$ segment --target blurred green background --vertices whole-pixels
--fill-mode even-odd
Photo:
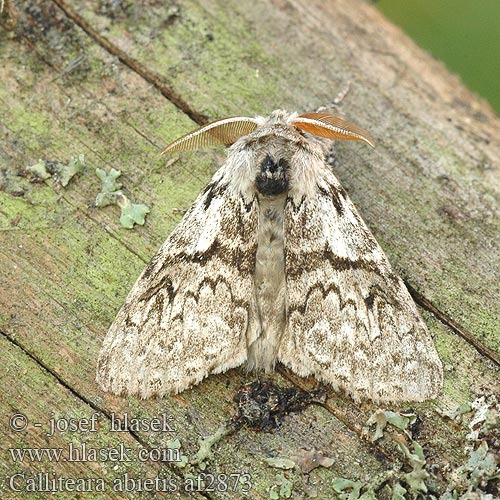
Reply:
[[[423,48],[432,54],[435,58],[444,62],[451,71],[460,75],[463,81],[469,88],[487,99],[499,115],[500,113],[500,0],[378,0],[375,4],[393,23],[399,26]]]

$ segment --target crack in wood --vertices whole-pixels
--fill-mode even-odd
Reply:
[[[24,346],[11,336],[2,330],[0,330],[0,334],[9,342],[18,348],[27,356],[50,375],[74,396],[95,411],[101,414],[111,422],[111,414],[104,408],[99,406],[85,396],[81,394],[37,356],[29,351]],[[129,429],[123,431],[130,435],[134,440],[144,448],[151,452],[152,448],[144,441],[138,433]],[[184,478],[184,477],[175,466],[166,465],[170,472],[180,478]],[[211,497],[202,492],[197,492],[209,500]]]
[[[150,70],[138,61],[130,56],[105,37],[92,28],[90,24],[81,16],[73,10],[62,0],[52,0],[65,14],[101,46],[111,54],[117,57],[120,61],[147,81],[159,90],[161,94],[198,124],[202,125],[208,122],[208,118],[195,110],[169,85],[167,84],[162,76],[155,72]]]
[[[429,300],[418,292],[409,284],[406,281],[405,284],[416,303],[424,309],[432,314],[444,325],[451,329],[455,333],[461,337],[477,351],[481,355],[489,359],[498,366],[500,366],[500,356],[494,351],[486,346],[478,340],[466,329],[454,320],[447,314],[438,308]]]
[[[319,403],[319,406],[323,407],[326,411],[332,415],[348,429],[359,437],[364,442],[370,446],[383,456],[388,462],[393,463],[395,462],[395,456],[392,450],[388,450],[383,447],[379,443],[370,441],[367,434],[363,433],[363,428],[355,423],[346,416],[335,410],[333,406],[327,402]],[[285,366],[280,364],[276,366],[276,371],[291,383],[296,386],[305,391],[311,390],[306,385],[301,383],[297,376]],[[332,398],[332,394],[328,393],[328,398]],[[334,392],[333,396],[339,394]]]

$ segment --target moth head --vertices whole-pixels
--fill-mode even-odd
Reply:
[[[195,150],[200,148],[221,145],[229,146],[240,138],[249,134],[265,123],[261,118],[237,117],[228,117],[207,124],[185,135],[168,145],[161,154],[172,152]],[[346,140],[357,140],[365,142],[374,148],[373,140],[366,130],[336,116],[324,113],[307,113],[299,116],[294,116],[284,124],[295,126],[300,130],[319,137]],[[277,116],[275,112],[270,116]]]

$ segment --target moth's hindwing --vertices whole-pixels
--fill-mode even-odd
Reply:
[[[385,255],[338,181],[330,171],[324,168],[311,195],[295,196],[290,192],[285,207],[285,265],[288,307],[287,325],[277,358],[301,376],[312,375],[348,392],[357,400],[367,398],[377,401],[422,400],[436,397],[442,389],[442,366],[427,328],[402,280],[393,273]]]
[[[257,200],[247,200],[227,188],[228,170],[223,165],[138,279],[106,336],[98,361],[97,380],[103,389],[118,394],[137,394],[144,398],[179,392],[200,381],[210,373],[222,372],[246,361],[246,334],[249,317],[250,301],[253,295],[253,279],[256,252]]]

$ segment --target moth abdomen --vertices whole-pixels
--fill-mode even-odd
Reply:
[[[288,190],[288,175],[287,171],[288,167],[287,162],[283,159],[275,160],[269,155],[267,155],[260,165],[260,169],[256,177],[256,187],[259,192],[264,195],[270,196],[282,194]]]

